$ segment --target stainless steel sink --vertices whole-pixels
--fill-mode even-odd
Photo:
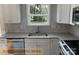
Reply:
[[[53,36],[48,34],[47,35],[43,34],[33,34],[29,35],[28,33],[27,38],[57,38],[57,36]]]
[[[46,34],[28,34],[28,36],[49,36]]]
[[[28,34],[27,38],[47,38],[49,36],[46,34],[38,34],[32,33],[34,34]]]

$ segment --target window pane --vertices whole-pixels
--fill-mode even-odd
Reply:
[[[30,12],[31,14],[35,14],[35,5],[30,5]]]
[[[48,5],[35,4],[36,5],[30,5],[30,13],[33,14],[47,14],[48,12]]]
[[[41,5],[40,4],[36,4],[35,7],[35,14],[41,14]]]
[[[31,22],[47,22],[48,17],[46,16],[31,16]]]
[[[48,12],[48,5],[41,5],[41,11],[42,9],[41,14],[47,14]]]

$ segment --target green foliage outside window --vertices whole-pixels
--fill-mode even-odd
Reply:
[[[47,21],[44,16],[35,16],[31,17],[33,20],[30,21],[32,22],[46,22]]]

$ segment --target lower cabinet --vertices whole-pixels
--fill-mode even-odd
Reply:
[[[58,41],[59,43],[59,39],[25,39],[25,45],[24,43],[25,49],[25,54],[28,55],[59,55],[60,53],[59,46]],[[8,54],[8,49],[11,49],[8,47],[13,46],[13,43],[11,42],[7,42],[7,39],[0,39],[0,55],[6,54],[4,55]],[[16,45],[20,43],[21,45],[20,45],[17,47],[24,45],[22,44],[21,43],[22,42],[16,42],[15,46],[18,46]],[[19,47],[22,48],[24,47]],[[19,41],[20,41],[20,40],[19,39]],[[18,49],[18,51],[19,51],[19,50]]]
[[[4,55],[8,54],[7,51],[7,39],[0,39],[0,55]]]
[[[8,54],[8,49],[10,49],[10,47],[12,47],[13,45],[14,44],[13,50],[16,47],[17,47],[17,46],[21,48],[23,48],[25,46],[25,51],[24,51],[24,54],[26,54],[26,55],[59,55],[60,53],[58,41],[59,42],[59,39],[21,39],[21,40],[20,39],[16,39],[12,41],[7,41],[7,39],[0,39],[0,55],[3,55],[3,54],[5,55]],[[23,44],[23,41],[25,41],[25,43]],[[15,40],[18,40],[18,41],[15,41]],[[21,50],[20,50],[21,53]],[[14,42],[16,42],[14,43]],[[16,44],[15,44],[16,43]],[[18,50],[19,51],[19,50]],[[23,51],[22,51],[23,52]]]
[[[25,53],[25,39],[23,38],[7,38],[7,45],[8,51],[7,51],[9,55],[24,55]]]
[[[60,51],[59,53],[58,44],[58,39],[25,39],[25,54],[28,55],[35,55],[33,54],[38,55],[59,55]]]
[[[25,42],[25,54],[29,54],[32,55],[30,54],[41,55],[49,55],[50,53],[50,40],[48,39],[26,39]]]

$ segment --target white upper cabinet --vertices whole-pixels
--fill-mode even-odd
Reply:
[[[2,4],[0,4],[0,35],[1,37],[4,33],[5,35],[5,28],[3,16]]]
[[[3,15],[5,23],[20,23],[20,18],[21,20],[20,16],[21,18],[20,13],[20,5],[18,4],[4,4],[3,7]]]
[[[72,5],[68,4],[58,4],[57,7],[57,23],[70,24],[70,6]]]

